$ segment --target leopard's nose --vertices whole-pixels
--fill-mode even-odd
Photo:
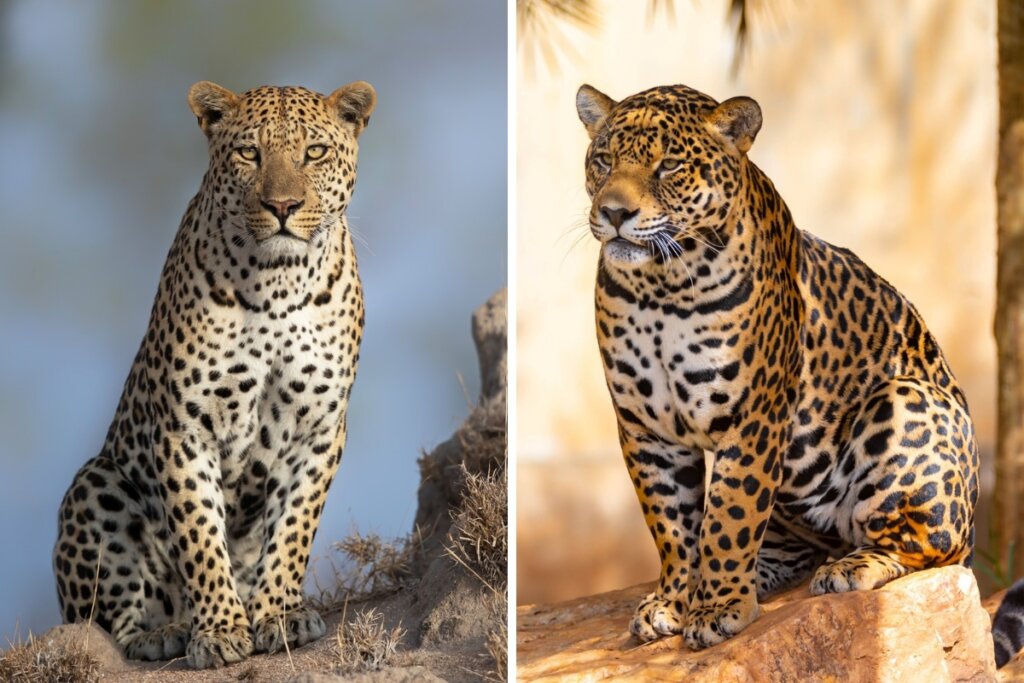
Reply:
[[[304,201],[295,199],[285,199],[283,200],[261,200],[261,205],[277,217],[280,225],[283,228],[288,217],[293,214],[304,205]]]
[[[639,215],[639,209],[630,209],[619,206],[604,205],[600,209],[600,213],[614,228],[618,229],[627,221]]]

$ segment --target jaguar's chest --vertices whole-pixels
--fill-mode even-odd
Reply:
[[[599,334],[607,381],[621,420],[627,423],[632,421],[663,439],[697,449],[713,449],[719,437],[731,423],[734,410],[744,395],[741,367],[744,363],[740,334],[733,324],[697,319],[690,320],[659,310],[634,310],[613,320],[601,321],[610,334]]]

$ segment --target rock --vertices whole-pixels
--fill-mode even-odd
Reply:
[[[444,681],[422,666],[415,666],[411,667],[386,667],[379,671],[347,674],[333,673],[304,673],[290,679],[287,683],[414,683],[418,682],[429,683],[444,683]]]
[[[95,624],[76,623],[72,624],[62,624],[51,629],[37,639],[42,647],[72,649],[81,648],[82,652],[92,657],[97,663],[100,673],[110,673],[122,671],[128,666],[128,662],[113,637],[106,631]]]
[[[960,567],[948,567],[911,574],[878,590],[811,597],[806,584],[762,604],[762,616],[739,635],[715,647],[700,652],[688,651],[679,635],[641,646],[630,637],[627,626],[635,604],[653,588],[650,584],[549,606],[525,606],[518,608],[517,671],[519,680],[639,679],[754,682],[825,681],[989,681],[996,678],[989,617],[981,605],[977,584],[970,570]]]

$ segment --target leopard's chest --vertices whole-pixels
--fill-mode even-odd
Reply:
[[[196,352],[198,371],[194,371],[178,382],[187,414],[198,414],[206,428],[205,437],[218,459],[225,490],[244,489],[246,480],[261,476],[272,476],[276,469],[285,470],[295,465],[297,457],[307,458],[310,453],[325,453],[342,423],[355,372],[360,330],[355,316],[336,311],[315,310],[275,320],[256,315],[242,316],[232,312],[220,318],[211,318]]]

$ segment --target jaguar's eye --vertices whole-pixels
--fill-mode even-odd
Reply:
[[[606,169],[611,167],[612,163],[612,156],[608,153],[599,153],[594,155],[593,159],[596,164],[600,167]]]
[[[245,146],[237,149],[236,151],[241,158],[247,161],[254,162],[258,162],[259,158],[259,152],[257,148],[253,146]]]
[[[325,156],[327,152],[327,146],[320,144],[316,144],[308,147],[306,151],[306,161],[317,160]]]
[[[682,166],[682,160],[675,158],[665,158],[660,163],[658,167],[658,174],[667,174],[677,170]]]

